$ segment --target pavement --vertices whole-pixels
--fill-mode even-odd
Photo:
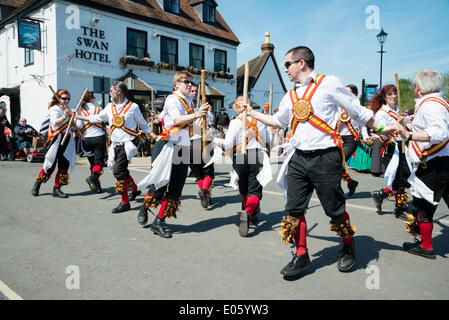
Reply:
[[[225,159],[215,166],[216,176],[212,193],[213,205],[206,210],[201,207],[194,178],[187,179],[181,199],[181,209],[177,219],[167,219],[167,228],[173,232],[173,239],[164,239],[154,235],[149,227],[137,224],[137,215],[143,200],[143,194],[131,203],[132,211],[113,215],[110,210],[120,202],[120,197],[114,191],[114,178],[107,169],[101,178],[104,193],[92,194],[84,180],[89,174],[86,158],[79,159],[70,177],[70,184],[62,188],[70,197],[62,199],[52,197],[52,182],[42,185],[40,197],[33,197],[30,192],[36,176],[41,168],[41,163],[0,161],[0,258],[0,299],[75,300],[119,299],[154,300],[312,300],[406,300],[449,299],[449,214],[447,205],[442,201],[436,213],[433,234],[437,260],[430,260],[404,252],[402,242],[412,241],[412,237],[404,231],[405,223],[393,217],[394,201],[385,201],[383,212],[378,214],[369,193],[384,186],[384,179],[352,171],[351,176],[360,182],[356,193],[348,199],[346,205],[352,222],[356,227],[356,264],[350,273],[338,272],[336,264],[342,241],[329,228],[329,219],[325,215],[314,193],[307,214],[308,236],[307,243],[312,266],[303,276],[293,279],[284,279],[279,271],[292,259],[290,246],[283,244],[279,234],[281,218],[284,214],[285,199],[275,182],[280,163],[272,156],[273,180],[264,188],[259,225],[244,238],[238,235],[240,200],[238,192],[226,185],[229,181],[230,161]],[[148,174],[150,158],[134,158],[129,170],[137,183]]]

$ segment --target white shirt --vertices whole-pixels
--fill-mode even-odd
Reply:
[[[60,106],[59,105],[55,105],[49,108],[49,119],[52,131],[54,132],[55,131],[59,128],[61,127],[71,119],[69,118],[67,118],[65,122],[64,122],[60,125],[56,125],[56,121],[62,117],[64,116],[64,112]],[[65,130],[62,132],[64,133],[67,131]]]
[[[392,112],[396,114],[399,118],[398,110],[399,111],[398,105],[393,109],[387,105],[383,105],[376,113],[375,118],[374,116],[375,121],[385,126],[385,127],[393,124],[397,122],[397,120],[390,115],[389,116],[388,112]],[[384,141],[388,139],[388,137],[383,135],[381,135],[381,136]],[[402,140],[401,136],[394,140],[396,141],[400,141]]]
[[[138,125],[142,131],[146,133],[151,132],[151,126],[146,122],[141,113],[139,107],[136,103],[132,103],[129,109],[125,114],[121,114],[125,119],[124,126],[129,129],[136,131]],[[112,110],[112,103],[110,103],[97,115],[89,115],[89,122],[109,122],[109,129],[110,129],[112,122],[113,115]],[[124,143],[135,139],[135,136],[129,134],[120,128],[115,128],[110,137],[111,143]],[[117,113],[120,113],[123,108],[129,101],[125,98],[123,103],[116,106]]]
[[[416,142],[422,151],[430,147],[431,145],[440,143],[449,139],[449,113],[445,107],[438,102],[428,101],[424,103],[419,107],[422,101],[430,97],[434,97],[442,99],[442,97],[440,93],[426,95],[420,99],[416,99],[415,116],[412,125],[413,132],[425,131],[430,136],[430,142]],[[427,157],[427,161],[437,156],[449,156],[449,144],[435,155]],[[410,152],[414,152],[411,147]]]
[[[223,146],[225,150],[229,150],[235,146],[242,143],[242,121],[241,117],[231,120],[225,138],[223,142]],[[258,134],[266,143],[270,141],[270,136],[267,129],[265,125],[259,121],[257,122]],[[248,140],[247,149],[255,149],[257,148],[265,150],[265,146],[262,146],[259,142],[255,136],[249,142]],[[252,119],[251,117],[247,117],[247,120],[251,123]]]
[[[83,132],[83,137],[85,138],[96,137],[101,136],[106,134],[106,132],[102,129],[94,125],[92,125]],[[89,115],[93,115],[95,111],[96,107],[95,105],[91,103],[87,103],[84,108],[89,114]],[[79,120],[76,120],[76,124],[81,130],[87,123],[88,122],[81,120],[77,119]],[[84,114],[81,109],[78,112],[78,114],[83,115],[85,115]]]
[[[164,104],[164,108],[161,114],[162,118],[163,118],[164,128],[168,130],[175,126],[175,118],[179,116],[188,114],[179,98],[176,96],[177,95],[185,100],[191,110],[193,107],[193,102],[191,98],[183,95],[178,91],[176,91],[176,95],[171,94],[166,99]],[[170,135],[167,141],[171,141],[176,144],[183,146],[190,146],[189,125],[186,128],[176,131]]]
[[[347,136],[351,135],[352,137],[352,133],[348,128],[348,127],[346,123],[342,123],[340,127],[340,135],[343,136]],[[359,127],[359,124],[353,120],[351,118],[350,122],[356,131]],[[341,108],[339,108],[340,112],[342,111]]]
[[[339,79],[334,76],[326,76],[316,91],[311,100],[314,114],[327,123],[331,128],[335,128],[338,120],[339,111],[338,106],[346,111],[353,120],[364,126],[372,117],[372,111],[361,106],[359,100],[348,90],[343,85]],[[317,129],[306,122],[300,122],[297,127],[294,136],[290,139],[290,143],[297,149],[306,150],[324,149],[336,146],[332,136]],[[292,101],[288,92],[282,100],[280,104],[279,110],[274,116],[279,126],[283,128],[290,124],[293,117],[292,108]],[[299,98],[302,98],[311,80],[316,80],[316,74],[313,70],[309,75],[303,84],[295,84],[295,89]]]

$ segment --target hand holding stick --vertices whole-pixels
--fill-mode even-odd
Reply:
[[[87,93],[88,89],[89,88],[86,88],[83,93],[79,101],[77,106],[72,114],[72,115],[69,120],[68,127],[63,138],[61,142],[61,144],[62,146],[65,142],[67,138],[69,133],[69,129],[70,129],[73,122],[85,95]]]

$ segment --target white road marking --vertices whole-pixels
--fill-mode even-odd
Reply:
[[[0,280],[0,292],[10,300],[22,300],[24,299],[17,294],[4,283]]]

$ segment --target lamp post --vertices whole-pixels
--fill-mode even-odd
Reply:
[[[384,32],[383,28],[382,28],[379,34],[376,36],[380,45],[381,45],[381,50],[376,53],[381,53],[380,68],[380,79],[379,90],[383,89],[382,88],[382,67],[383,57],[383,53],[386,53],[386,51],[383,51],[383,45],[385,42],[388,34],[385,32]]]

